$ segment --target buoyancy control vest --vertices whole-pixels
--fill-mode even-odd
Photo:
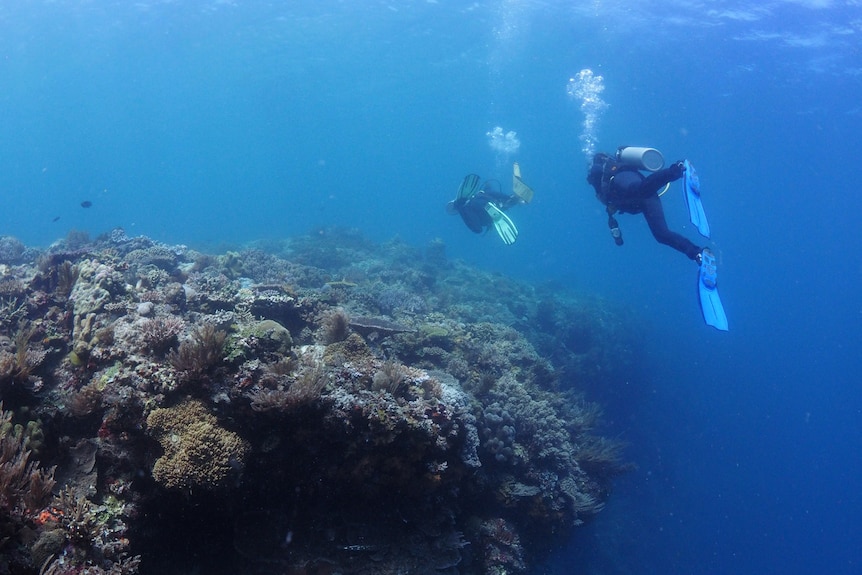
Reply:
[[[627,165],[606,154],[600,153],[594,156],[588,173],[587,180],[595,189],[597,198],[606,207],[609,228],[616,245],[620,246],[624,243],[618,223],[614,216],[618,210],[614,204],[612,189],[612,179],[619,171],[627,169],[631,170],[636,168]]]

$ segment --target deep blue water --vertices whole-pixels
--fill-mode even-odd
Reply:
[[[215,247],[254,239],[290,236],[331,225],[354,226],[378,241],[397,236],[420,247],[439,236],[452,256],[526,280],[552,280],[628,304],[646,340],[642,366],[624,388],[596,392],[639,470],[620,479],[608,508],[558,557],[558,573],[859,573],[862,569],[862,440],[860,248],[857,222],[862,206],[854,175],[862,158],[862,10],[857,2],[824,0],[626,2],[614,1],[390,2],[90,2],[34,1],[0,3],[0,235],[13,235],[32,245],[46,246],[75,228],[96,235],[118,226],[166,242]],[[565,92],[569,79],[585,68],[603,77],[605,109],[592,133],[607,152],[624,143],[658,147],[669,161],[688,157],[698,168],[720,267],[720,288],[732,329],[722,334],[703,325],[696,305],[694,264],[653,241],[641,217],[620,216],[627,244],[617,249],[608,234],[603,212],[584,180],[582,103]],[[492,235],[476,236],[442,209],[468,171],[508,182],[511,160],[517,160],[537,199],[510,212],[522,235],[508,248]],[[664,198],[669,224],[695,240],[678,186]],[[493,150],[486,134],[497,126],[516,132],[521,146],[513,155]]]

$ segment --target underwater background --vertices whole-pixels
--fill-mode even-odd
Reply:
[[[397,238],[420,247],[442,238],[449,256],[508,277],[595,294],[626,306],[632,328],[644,339],[632,376],[624,385],[587,390],[588,398],[603,404],[612,434],[629,443],[626,455],[638,468],[618,478],[606,508],[542,569],[549,573],[858,573],[862,562],[862,393],[859,389],[861,244],[856,227],[862,206],[853,178],[862,150],[861,8],[856,1],[794,0],[763,2],[371,2],[57,2],[4,2],[0,12],[0,233],[43,248],[75,229],[98,235],[117,227],[166,242],[220,251],[254,240],[284,238],[337,226],[355,228],[376,242]],[[627,243],[618,249],[608,235],[604,211],[584,179],[588,148],[611,152],[622,143],[657,147],[669,162],[687,157],[699,171],[730,331],[722,334],[702,324],[696,298],[694,264],[653,240],[641,217],[619,217]],[[505,247],[493,233],[478,237],[443,210],[465,174],[472,172],[507,183],[515,160],[537,198],[509,212],[521,232],[516,244]],[[695,240],[677,183],[663,199],[670,226]],[[568,87],[585,69],[602,80],[585,93]]]

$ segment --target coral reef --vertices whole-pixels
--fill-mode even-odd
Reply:
[[[149,573],[210,572],[512,574],[526,572],[550,547],[602,510],[615,475],[624,471],[620,444],[599,434],[600,409],[584,397],[624,372],[634,348],[619,316],[608,303],[553,287],[522,284],[447,260],[440,240],[422,251],[395,241],[376,245],[354,230],[324,229],[305,236],[247,246],[220,254],[207,254],[114,230],[95,239],[75,232],[43,252],[0,237],[0,397],[10,411],[0,411],[0,573]]]

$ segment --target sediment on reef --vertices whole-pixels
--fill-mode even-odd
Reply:
[[[619,444],[597,434],[600,407],[586,400],[579,390],[608,381],[624,370],[633,346],[615,310],[601,300],[515,282],[448,260],[440,241],[419,250],[397,242],[376,245],[352,230],[334,230],[213,255],[115,231],[94,240],[77,232],[46,250],[29,249],[13,238],[0,237],[0,409],[0,573],[170,573],[195,568],[209,572],[364,573],[520,573],[602,508],[615,475],[624,470]]]

